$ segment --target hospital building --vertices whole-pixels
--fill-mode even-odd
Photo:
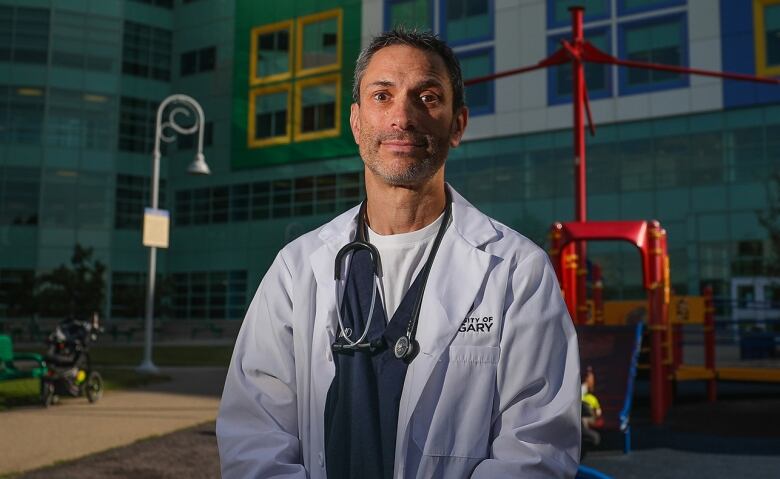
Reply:
[[[467,79],[532,65],[554,52],[571,33],[570,5],[585,5],[585,37],[596,47],[619,58],[770,77],[780,77],[780,0],[0,0],[0,322],[20,314],[13,287],[69,261],[76,244],[90,248],[107,269],[104,315],[112,320],[142,318],[149,254],[140,237],[144,208],[150,205],[151,169],[157,105],[174,92],[192,96],[204,107],[204,153],[212,175],[191,177],[186,171],[196,152],[195,136],[180,135],[162,149],[160,206],[171,213],[170,247],[157,252],[162,304],[157,317],[173,321],[240,321],[266,269],[282,246],[358,203],[363,197],[363,169],[348,123],[355,57],[374,34],[398,25],[434,31],[454,48]],[[772,242],[759,218],[770,211],[773,175],[780,175],[780,86],[592,64],[586,75],[595,136],[587,136],[588,218],[592,220],[659,220],[668,233],[672,286],[678,294],[698,294],[704,285],[713,285],[717,297],[729,301],[780,302],[780,288],[771,281]],[[552,222],[574,220],[571,69],[562,65],[467,87],[470,121],[463,145],[451,152],[446,167],[447,181],[482,211],[545,246]],[[640,256],[627,244],[601,243],[589,245],[589,259],[603,267],[606,299],[642,297]]]

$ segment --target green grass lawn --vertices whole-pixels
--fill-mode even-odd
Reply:
[[[206,366],[227,367],[230,361],[233,346],[174,346],[163,345],[154,347],[152,357],[154,364],[161,367],[170,366],[185,366],[202,367]],[[134,367],[141,363],[143,356],[143,346],[117,345],[110,346],[91,346],[90,352],[93,364],[95,368],[115,366],[125,366]],[[24,349],[24,351],[45,354],[45,348]]]
[[[39,391],[40,380],[35,379],[19,379],[0,382],[0,411],[14,407],[40,404]],[[104,389],[109,390],[126,389],[171,380],[167,375],[151,375],[139,374],[131,369],[104,368],[99,370],[104,381]]]
[[[94,369],[101,373],[106,390],[132,388],[151,383],[170,380],[167,375],[149,376],[136,373],[133,368],[141,363],[143,355],[143,346],[93,346],[90,351]],[[233,346],[155,346],[153,350],[153,361],[158,367],[175,366],[186,366],[201,367],[205,366],[228,367]],[[0,382],[0,411],[17,406],[39,404],[39,381],[34,379],[17,380]],[[42,349],[30,352],[46,353]]]

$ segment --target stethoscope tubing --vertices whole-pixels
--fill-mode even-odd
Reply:
[[[347,333],[348,328],[344,328],[341,312],[343,305],[343,300],[337,304],[337,316],[340,329],[339,336],[332,346],[333,351],[368,349],[372,352],[382,346],[383,338],[367,343],[363,343],[368,333],[373,317],[376,301],[377,291],[380,287],[379,278],[382,273],[380,256],[376,247],[366,241],[366,227],[365,220],[366,200],[361,205],[358,216],[356,239],[342,247],[337,254],[335,260],[334,276],[336,287],[336,298],[340,298],[341,268],[346,254],[359,250],[368,250],[371,256],[375,284],[373,290],[368,319],[362,335],[357,341],[352,341]],[[446,204],[443,218],[427,260],[421,272],[422,276],[422,285],[415,302],[405,335],[397,340],[394,349],[394,355],[408,364],[413,360],[419,349],[415,338],[424,293],[431,268],[440,244],[451,220],[451,213],[452,199],[449,191],[445,187]],[[343,337],[344,343],[338,343]]]

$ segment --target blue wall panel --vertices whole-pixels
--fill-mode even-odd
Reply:
[[[739,2],[731,0],[721,0],[720,5],[721,10],[722,62],[724,71],[752,74],[756,75],[756,65],[754,35],[754,16],[753,9],[749,2]],[[726,80],[724,84],[724,108],[776,102],[780,101],[780,86],[775,86],[743,81],[732,81]]]

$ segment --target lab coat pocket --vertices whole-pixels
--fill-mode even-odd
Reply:
[[[491,417],[496,379],[496,369],[500,351],[499,347],[451,345],[437,364],[414,413],[414,423],[412,427],[412,439],[424,455],[481,458],[487,457]]]

